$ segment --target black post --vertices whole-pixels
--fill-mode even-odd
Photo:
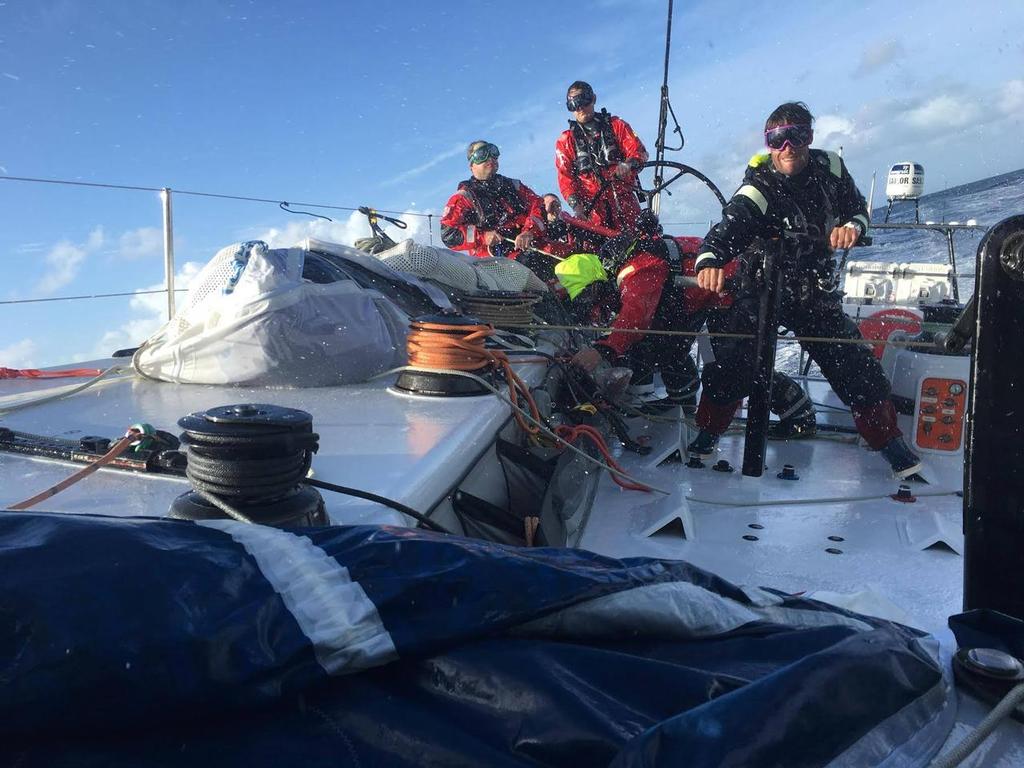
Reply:
[[[976,309],[965,449],[964,537],[964,610],[988,608],[1024,619],[1024,576],[1021,569],[1024,550],[1024,379],[1020,374],[1024,350],[1024,214],[1008,218],[990,229],[978,247],[974,304]]]
[[[779,250],[776,254],[769,244],[765,251],[763,270],[765,282],[760,299],[754,368],[754,384],[748,400],[747,421],[742,472],[745,476],[759,477],[763,474],[766,449],[772,383],[777,345],[778,315],[781,294],[779,285],[782,265],[785,258],[785,239],[778,238]]]

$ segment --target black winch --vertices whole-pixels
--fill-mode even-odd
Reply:
[[[186,474],[194,490],[179,496],[172,504],[169,517],[193,520],[227,518],[279,527],[329,524],[320,493],[302,482],[310,467],[312,456],[318,449],[318,434],[312,431],[312,416],[305,411],[266,404],[239,404],[222,406],[184,416],[177,424],[184,430],[181,440],[188,453]]]

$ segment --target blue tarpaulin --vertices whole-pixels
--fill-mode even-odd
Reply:
[[[282,530],[227,521],[191,522],[22,513],[0,514],[0,754],[18,766],[531,766],[752,766],[925,765],[948,735],[955,713],[951,691],[928,636],[905,627],[763,588],[738,587],[684,562],[643,558],[616,560],[580,550],[518,548],[408,529],[368,526]]]

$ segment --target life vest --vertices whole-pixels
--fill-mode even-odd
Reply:
[[[613,166],[623,161],[624,155],[612,128],[611,115],[603,108],[600,113],[595,114],[593,118],[595,130],[589,130],[575,120],[568,121],[575,141],[576,155],[574,169],[579,174],[594,173],[596,168],[605,168]]]
[[[493,179],[483,182],[476,179],[470,179],[459,183],[457,193],[467,197],[473,205],[477,218],[476,224],[480,229],[500,231],[507,226],[509,222],[528,213],[528,207],[519,194],[521,181],[497,174]]]

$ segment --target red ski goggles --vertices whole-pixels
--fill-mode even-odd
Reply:
[[[765,131],[765,144],[770,149],[780,151],[788,144],[793,148],[798,149],[810,145],[813,137],[813,131],[810,125],[784,125],[771,128]]]
[[[492,159],[497,159],[500,155],[499,149],[495,144],[489,143],[485,143],[476,147],[469,155],[469,162],[472,164],[480,164]]]

